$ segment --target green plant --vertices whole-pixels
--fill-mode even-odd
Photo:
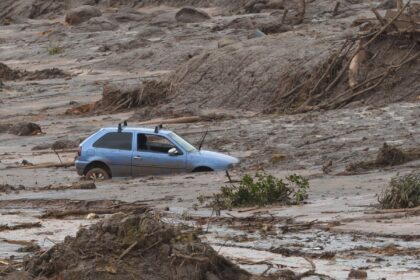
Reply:
[[[60,45],[56,44],[50,44],[48,48],[48,54],[51,55],[55,55],[60,53],[63,52],[63,48]]]
[[[227,209],[240,206],[252,206],[256,205],[261,206],[278,203],[281,204],[298,204],[308,198],[309,180],[299,175],[294,174],[286,177],[285,179],[279,179],[271,175],[263,173],[257,173],[255,178],[247,174],[243,176],[238,186],[234,185],[222,186],[219,193],[214,194],[211,198],[210,206],[216,209]]]
[[[406,208],[410,208],[415,207],[420,205],[420,173],[413,173],[405,175],[393,177],[390,182],[388,187],[377,197],[381,207],[385,209]]]

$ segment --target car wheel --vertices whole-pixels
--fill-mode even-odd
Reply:
[[[108,173],[105,169],[97,167],[95,168],[93,168],[88,171],[85,176],[87,179],[99,181],[100,180],[106,180],[110,178],[110,177]]]

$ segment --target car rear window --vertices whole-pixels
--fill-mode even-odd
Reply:
[[[132,148],[132,133],[126,132],[111,132],[104,135],[93,144],[93,147],[100,148],[114,149],[125,150],[131,150]]]

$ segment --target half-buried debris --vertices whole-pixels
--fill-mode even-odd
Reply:
[[[41,276],[45,279],[137,279],[160,280],[172,279],[231,280],[241,280],[250,279],[250,275],[226,259],[218,255],[214,249],[199,240],[192,229],[178,227],[162,222],[157,214],[150,213],[124,215],[120,214],[115,215],[86,229],[81,229],[75,237],[66,237],[64,242],[24,260],[24,275],[20,272],[12,272],[5,279],[12,279],[17,274],[31,280]]]
[[[5,64],[0,63],[0,81],[26,80],[32,81],[33,80],[53,79],[58,78],[69,78],[72,76],[68,73],[67,73],[60,69],[56,68],[47,69],[32,71],[20,70],[16,70],[12,69]]]
[[[350,173],[356,173],[368,170],[384,167],[400,165],[410,161],[420,159],[420,148],[413,148],[402,150],[387,144],[386,142],[379,150],[375,160],[368,161],[364,161],[352,163],[346,166],[346,171]]]
[[[99,113],[105,112],[108,113],[144,106],[152,106],[162,102],[166,99],[170,91],[170,83],[165,81],[149,80],[145,80],[142,84],[138,85],[125,86],[116,84],[109,84],[104,86],[103,90],[102,99],[93,104],[86,104],[66,110],[66,114],[72,114]]]
[[[41,128],[38,124],[30,122],[19,122],[21,123],[11,124],[0,124],[0,133],[8,133],[20,136],[28,136],[42,134],[42,132]]]

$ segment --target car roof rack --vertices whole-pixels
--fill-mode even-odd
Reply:
[[[128,124],[126,119],[125,121],[124,119],[123,123],[118,123],[118,132],[122,132],[122,125],[125,127],[127,127]]]
[[[159,125],[155,127],[154,133],[159,133],[159,130],[163,128],[163,126],[164,125],[160,124]]]

